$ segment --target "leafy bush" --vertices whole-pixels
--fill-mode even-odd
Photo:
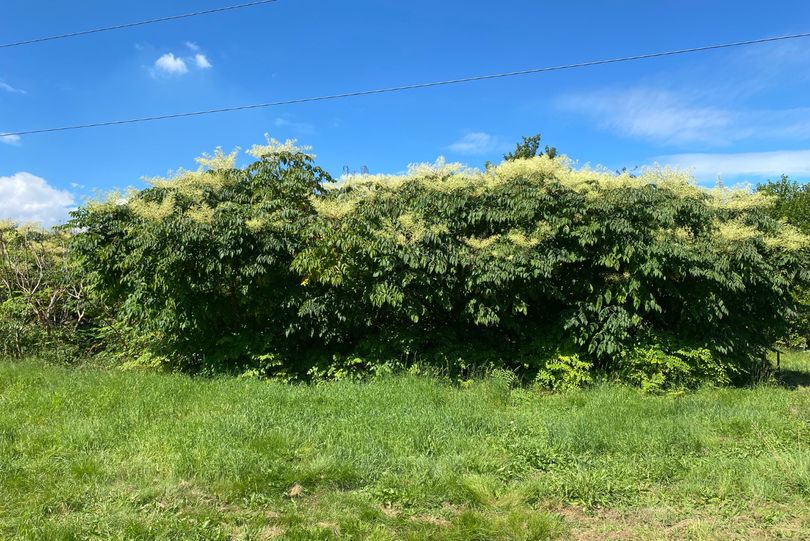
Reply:
[[[81,207],[71,225],[80,231],[72,242],[83,269],[109,307],[122,342],[145,349],[164,366],[203,370],[264,370],[286,374],[327,373],[342,377],[381,364],[431,363],[462,374],[474,365],[515,369],[552,387],[586,382],[592,371],[624,374],[651,387],[686,384],[695,373],[715,378],[714,369],[746,371],[787,329],[788,315],[795,309],[794,286],[806,282],[806,236],[767,214],[772,197],[740,191],[699,189],[687,174],[655,169],[636,176],[573,168],[563,156],[507,160],[482,172],[453,164],[416,165],[406,175],[359,175],[334,183],[304,150],[272,142],[251,152],[257,161],[241,169],[235,166],[236,154],[204,157],[199,171],[181,171],[172,179],[154,179],[150,188]],[[650,336],[674,336],[692,349],[639,349],[638,343]],[[534,347],[537,342],[550,342],[546,352],[570,343],[566,357],[551,358]],[[260,360],[272,354],[271,366]]]
[[[810,191],[807,184],[801,184],[783,175],[779,181],[770,181],[757,187],[757,191],[772,196],[774,203],[768,208],[768,213],[776,219],[782,220],[798,229],[805,234],[810,234]],[[781,342],[789,347],[800,348],[807,348],[810,341],[810,289],[798,284],[793,293],[797,304],[795,312],[789,314],[790,327]]]
[[[617,374],[621,380],[631,383],[648,392],[654,392],[695,388],[703,384],[727,385],[739,367],[730,363],[724,362],[706,347],[691,347],[671,341],[667,342],[652,340],[646,343],[640,343],[622,353],[619,358]]]
[[[8,222],[0,222],[0,355],[7,357],[21,357],[34,354],[55,356],[63,360],[74,358],[90,345],[85,331],[93,314],[93,309],[84,280],[67,253],[68,232],[50,231],[31,226],[21,226]]]
[[[535,382],[546,389],[562,390],[580,388],[592,382],[592,377],[591,370],[593,367],[592,363],[580,359],[578,354],[575,353],[570,355],[559,355],[545,363],[536,375]]]
[[[304,228],[316,215],[313,198],[330,179],[328,174],[312,164],[311,157],[289,145],[253,148],[257,161],[242,170],[234,167],[236,154],[201,157],[199,171],[181,171],[171,180],[155,179],[147,190],[112,196],[105,202],[88,204],[77,211],[72,224],[83,231],[74,237],[73,247],[92,282],[115,314],[125,344],[134,344],[133,352],[146,349],[150,361],[170,367],[215,371],[238,368],[280,348],[287,351],[287,359],[293,359],[304,341],[286,340],[288,334],[304,335],[297,314],[306,300],[300,277],[289,270],[294,256],[304,248]]]

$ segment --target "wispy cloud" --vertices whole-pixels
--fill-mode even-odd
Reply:
[[[600,128],[612,131],[626,137],[648,140],[659,144],[682,146],[697,144],[720,147],[753,138],[798,139],[810,139],[810,107],[770,110],[720,107],[708,103],[717,97],[711,92],[702,95],[686,92],[677,92],[660,88],[638,87],[632,88],[606,90],[570,95],[558,99],[557,105],[564,111],[581,114],[595,121]]]
[[[760,177],[777,176],[784,174],[798,176],[810,175],[810,149],[803,150],[782,150],[763,152],[729,153],[697,153],[677,154],[661,156],[655,160],[659,163],[693,171],[696,177],[703,179],[719,177],[734,177],[747,175]]]
[[[27,93],[25,90],[14,87],[9,84],[4,82],[0,82],[0,90],[10,93],[25,95]]]
[[[731,58],[731,69],[745,70],[746,74],[759,80],[766,86],[782,84],[784,77],[794,81],[798,79],[806,80],[810,78],[810,49],[803,40],[797,40],[772,43],[764,46],[741,48]]]
[[[176,56],[172,53],[166,53],[157,59],[154,64],[154,68],[159,72],[168,75],[182,75],[188,72],[188,68],[186,62],[181,58]]]
[[[447,146],[446,149],[452,152],[465,155],[482,155],[492,153],[505,151],[509,145],[502,138],[483,132],[469,132],[455,142]]]
[[[20,136],[14,135],[5,135],[0,137],[0,143],[3,143],[16,146],[20,144],[21,140]]]
[[[74,198],[69,192],[57,189],[52,186],[44,179],[26,172],[20,172],[13,175],[0,177],[0,219],[8,219],[18,222],[38,222],[45,226],[50,226],[63,221],[67,218],[70,207],[74,205]]]
[[[194,56],[195,62],[197,67],[201,69],[209,69],[213,67],[212,65],[204,54],[198,53]]]
[[[558,99],[558,106],[565,111],[581,114],[593,119],[603,129],[609,129],[624,136],[647,139],[666,144],[702,143],[716,145],[729,144],[728,133],[734,122],[734,115],[729,111],[708,105],[697,104],[695,100],[666,90],[651,88],[632,88],[630,89],[606,90],[569,95]]]
[[[200,50],[200,46],[196,43],[191,41],[186,41],[185,44],[187,48],[195,52]]]
[[[294,121],[288,118],[279,117],[274,120],[274,125],[279,128],[284,128],[303,134],[313,134],[316,130],[314,125],[304,122]]]

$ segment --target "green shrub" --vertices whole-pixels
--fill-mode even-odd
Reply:
[[[724,385],[728,384],[738,367],[723,362],[706,347],[692,347],[652,341],[647,343],[638,344],[626,350],[618,357],[616,373],[619,379],[638,386],[646,392],[655,392],[695,388],[703,384]]]
[[[783,175],[779,181],[771,181],[757,186],[757,191],[772,196],[774,203],[767,210],[769,215],[798,229],[805,234],[810,234],[810,190],[807,183],[800,183]],[[794,288],[794,295],[796,302],[795,310],[787,314],[789,322],[789,328],[780,341],[787,347],[807,349],[810,338],[810,288],[797,281]]]
[[[69,361],[81,356],[92,347],[92,334],[88,330],[92,325],[95,308],[84,280],[67,250],[69,233],[58,230],[47,230],[33,226],[0,221],[0,356],[19,358],[35,354],[64,361]]]
[[[592,363],[581,359],[577,353],[569,355],[558,355],[554,358],[549,360],[538,372],[535,379],[535,383],[546,389],[561,390],[566,390],[580,388],[592,382]]]
[[[205,157],[198,172],[182,171],[172,179],[154,179],[150,188],[82,207],[74,216],[74,247],[84,271],[106,303],[124,342],[145,347],[168,367],[209,371],[261,369],[263,355],[274,355],[270,372],[343,378],[379,365],[427,363],[460,377],[483,367],[516,370],[549,386],[575,386],[587,382],[594,372],[622,373],[651,389],[690,384],[699,374],[720,382],[715,370],[744,372],[786,331],[797,302],[792,291],[806,280],[806,236],[767,214],[772,197],[740,191],[700,189],[687,174],[655,169],[636,176],[573,168],[563,156],[516,159],[479,171],[442,163],[414,166],[404,175],[362,175],[334,183],[309,155],[290,143],[253,148],[255,162],[241,169],[235,166],[236,155]],[[673,336],[690,346],[689,351],[639,347],[645,336]],[[566,358],[549,356],[533,347],[539,341],[551,344],[544,352],[567,347]]]
[[[316,216],[312,198],[330,179],[328,174],[312,164],[311,157],[296,148],[273,145],[252,150],[258,160],[244,169],[234,168],[235,154],[226,157],[220,152],[200,159],[199,171],[180,171],[173,180],[155,179],[148,189],[89,204],[76,211],[72,226],[81,228],[72,245],[95,289],[102,295],[117,323],[118,337],[146,351],[164,367],[212,372],[243,369],[266,353],[284,354],[287,366],[305,373],[308,367],[293,366],[307,331],[298,315],[308,301],[301,277],[289,270],[294,256],[304,248],[304,227]]]

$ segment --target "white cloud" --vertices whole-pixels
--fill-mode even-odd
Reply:
[[[212,65],[204,54],[199,53],[195,55],[195,62],[197,67],[201,69],[207,69],[212,68]]]
[[[810,149],[804,150],[783,150],[763,152],[731,153],[699,153],[666,155],[656,159],[659,163],[685,169],[691,169],[698,178],[732,177],[745,175],[758,176],[777,176],[782,174],[793,175],[810,175]]]
[[[470,132],[457,141],[447,146],[446,149],[459,154],[472,155],[481,155],[496,152],[504,151],[509,146],[501,138],[482,132]]]
[[[186,56],[176,55],[172,52],[168,52],[157,59],[154,64],[154,67],[150,70],[153,77],[160,75],[175,76],[181,76],[189,73],[189,65],[199,69],[211,69],[213,66],[205,54],[197,53],[192,56]],[[186,42],[186,46],[194,51],[199,50],[199,46],[195,43],[191,42]]]
[[[10,93],[23,94],[23,95],[27,93],[26,91],[22,89],[16,88],[7,83],[3,82],[0,82],[0,90],[2,90]]]
[[[274,119],[274,125],[279,128],[288,128],[289,130],[303,134],[314,134],[316,130],[314,125],[307,123],[293,121],[287,118],[280,118],[282,117]]]
[[[729,111],[696,103],[696,99],[679,95],[666,90],[650,88],[637,88],[633,89],[600,91],[566,96],[557,101],[562,110],[583,114],[592,118],[604,129],[611,129],[625,136],[649,139],[668,144],[703,143],[717,145],[729,144],[729,130],[734,122],[734,114]]]
[[[731,56],[732,69],[745,70],[746,76],[753,78],[764,86],[780,85],[785,78],[794,83],[798,80],[807,80],[810,76],[808,69],[810,65],[810,52],[805,43],[798,41],[784,41],[767,44],[763,46],[742,48],[737,50],[735,55]]]
[[[599,128],[611,130],[623,136],[649,140],[661,144],[682,146],[697,144],[720,147],[730,145],[736,142],[755,138],[800,139],[810,139],[810,107],[777,110],[735,109],[705,104],[709,98],[713,101],[719,98],[711,92],[699,95],[688,92],[679,93],[664,89],[639,87],[620,90],[606,90],[565,96],[557,100],[558,106],[565,111],[582,114],[596,121]]]
[[[47,180],[25,172],[20,172],[10,176],[0,177],[0,219],[10,219],[17,222],[38,222],[45,226],[51,226],[66,219],[70,208],[74,203],[73,197],[69,192],[57,189],[48,184]]]
[[[188,72],[188,68],[183,58],[177,57],[172,53],[166,53],[156,60],[154,65],[157,70],[170,75],[181,75]]]
[[[0,138],[0,143],[3,143],[13,145],[19,145],[21,140],[20,136],[16,135],[2,135]]]

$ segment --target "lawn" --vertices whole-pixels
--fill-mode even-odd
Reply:
[[[505,380],[491,379],[459,387],[421,376],[394,376],[365,383],[344,382],[307,386],[243,379],[203,379],[177,375],[55,366],[36,361],[0,361],[0,539],[454,539],[458,540],[611,539],[810,539],[810,354],[786,354],[782,360],[784,381],[750,388],[705,389],[676,396],[649,396],[621,386],[604,384],[582,391],[554,394],[510,388]]]

